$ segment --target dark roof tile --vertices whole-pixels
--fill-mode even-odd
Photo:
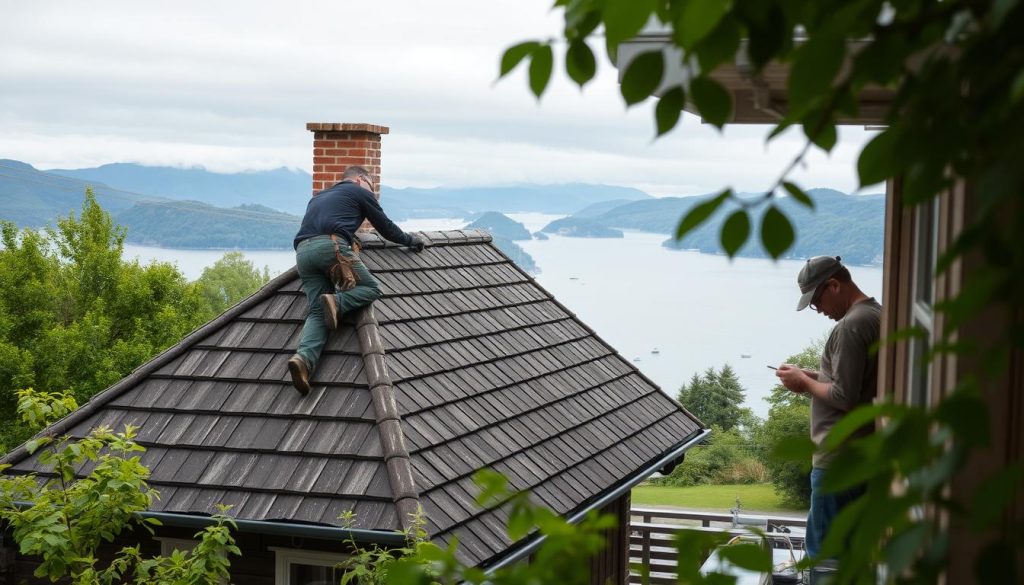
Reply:
[[[489,243],[489,234],[459,231],[427,233],[433,245],[418,255],[374,237],[364,239],[363,260],[374,272],[386,294],[370,311],[347,315],[325,347],[308,396],[299,396],[291,387],[286,362],[294,351],[308,305],[293,270],[132,375],[131,382],[98,396],[82,414],[72,415],[66,431],[79,437],[95,426],[141,425],[139,440],[150,449],[142,458],[152,469],[152,483],[164,496],[153,509],[208,514],[216,502],[235,505],[232,514],[243,519],[338,524],[341,512],[356,512],[356,527],[380,530],[402,529],[392,492],[413,480],[427,514],[431,539],[442,545],[457,536],[461,539],[460,558],[473,564],[492,558],[510,544],[503,530],[507,510],[477,508],[472,474],[490,466],[506,474],[516,489],[532,489],[533,498],[565,514],[620,482],[698,430],[700,425],[603,343]],[[392,431],[383,443],[369,383],[379,392],[393,391],[404,438]],[[358,337],[355,323],[379,327],[380,347]],[[23,454],[13,469],[23,473],[39,467],[37,459]],[[402,476],[402,444],[409,450],[412,478]]]

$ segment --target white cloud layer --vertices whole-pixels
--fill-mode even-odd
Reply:
[[[634,186],[656,194],[701,194],[729,185],[749,192],[772,184],[801,144],[800,136],[784,136],[765,149],[766,127],[731,127],[723,136],[691,116],[672,134],[654,142],[651,103],[625,111],[611,65],[600,62],[598,79],[582,93],[558,71],[549,94],[538,104],[527,90],[523,71],[495,84],[498,60],[504,48],[521,40],[548,36],[559,29],[559,13],[549,11],[550,0],[435,1],[429,2],[305,0],[288,4],[212,0],[160,3],[114,0],[97,3],[62,1],[10,3],[0,26],[0,157],[22,160],[43,168],[70,168],[126,161],[155,165],[198,166],[225,172],[286,166],[310,169],[310,137],[305,122],[367,122],[391,126],[383,151],[383,181],[394,187],[584,181]],[[855,156],[871,133],[846,127],[832,156],[814,155],[797,175],[807,187],[828,186],[848,191],[856,189]]]

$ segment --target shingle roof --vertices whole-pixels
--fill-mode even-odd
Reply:
[[[374,234],[362,235],[363,259],[381,283],[385,296],[371,307],[347,316],[328,342],[306,398],[292,390],[286,364],[296,345],[307,306],[294,268],[133,373],[49,430],[79,437],[95,426],[139,425],[139,442],[148,448],[142,461],[152,469],[151,484],[162,493],[154,511],[209,514],[214,503],[233,504],[232,514],[245,520],[283,520],[334,525],[343,510],[356,512],[356,529],[398,531],[419,503],[426,513],[430,538],[443,545],[458,537],[464,562],[486,564],[509,550],[503,509],[478,509],[471,475],[488,467],[507,475],[513,488],[530,490],[537,501],[564,515],[577,511],[695,435],[703,426],[635,369],[491,244],[486,232],[424,232],[432,245],[419,255],[387,243]],[[20,448],[6,457],[14,474],[41,470],[38,460]]]

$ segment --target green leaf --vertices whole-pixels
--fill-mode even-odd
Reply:
[[[576,40],[571,43],[566,54],[566,71],[570,78],[578,84],[581,88],[589,81],[593,78],[596,72],[596,60],[591,50],[584,40]]]
[[[809,467],[816,447],[812,440],[804,434],[798,435],[785,436],[772,446],[770,454],[771,458],[781,461],[790,461],[805,464]]]
[[[676,30],[676,39],[682,47],[687,50],[691,49],[701,40],[711,33],[729,10],[730,1],[726,0],[689,0],[685,4],[679,19],[675,24]]]
[[[744,243],[748,240],[751,226],[749,217],[745,209],[740,209],[731,214],[724,223],[720,234],[722,247],[730,258],[734,257],[737,252]]]
[[[825,94],[830,87],[843,62],[845,51],[845,38],[840,35],[821,33],[815,35],[796,51],[795,58],[789,78],[789,106],[793,111],[800,113],[813,102]]]
[[[788,181],[784,181],[782,184],[783,187],[794,199],[810,209],[814,209],[814,202],[807,193],[803,191],[800,187]]]
[[[881,182],[896,175],[898,168],[897,159],[899,155],[897,151],[898,136],[893,128],[888,128],[870,141],[862,150],[859,156],[857,165],[861,188]]]
[[[971,447],[984,447],[990,443],[990,434],[991,424],[989,411],[985,403],[979,396],[959,390],[941,402],[936,409],[935,415],[937,419],[947,424],[961,441]]]
[[[534,527],[535,523],[533,517],[528,507],[524,505],[518,505],[513,507],[508,519],[507,528],[508,535],[513,542],[525,537]]]
[[[849,412],[838,421],[827,434],[822,446],[826,450],[833,450],[837,448],[859,429],[865,425],[873,422],[879,417],[898,417],[901,413],[905,412],[905,408],[889,403],[881,403],[861,406]]]
[[[602,17],[605,27],[605,32],[609,46],[616,47],[620,43],[636,36],[648,21],[654,11],[657,4],[656,0],[606,0],[603,8]]]
[[[756,544],[750,543],[743,543],[719,548],[718,551],[720,557],[743,569],[764,573],[770,571],[772,567],[772,561],[769,551]]]
[[[1024,472],[1020,465],[1012,465],[998,471],[984,481],[975,493],[973,505],[970,509],[972,523],[975,528],[981,530],[989,528],[998,522],[1004,509],[1010,504],[1018,492]]]
[[[662,52],[659,50],[640,54],[628,65],[622,79],[620,91],[628,106],[642,101],[653,93],[660,83],[664,70],[664,60]]]
[[[827,123],[819,127],[818,121],[810,125],[805,123],[803,127],[805,134],[809,140],[824,151],[830,152],[837,142],[838,136],[835,124]]]
[[[657,136],[661,136],[674,128],[678,122],[685,104],[685,94],[681,86],[676,86],[664,94],[659,100],[655,110],[655,114],[657,129]]]
[[[732,194],[731,189],[727,189],[716,196],[693,207],[683,218],[678,225],[675,234],[675,239],[680,240],[710,217]]]
[[[773,205],[766,210],[761,223],[761,238],[765,249],[773,258],[777,259],[790,248],[795,238],[794,230],[788,218]]]
[[[725,16],[711,33],[698,43],[694,50],[699,64],[702,71],[712,71],[720,64],[734,61],[741,42],[742,31],[738,22],[731,16]]]
[[[553,53],[550,45],[544,45],[537,48],[532,54],[529,70],[529,78],[530,88],[537,98],[540,98],[548,84],[552,73],[553,61]]]
[[[536,49],[540,47],[540,43],[533,41],[527,41],[508,48],[504,53],[501,60],[499,78],[503,77],[511,71],[527,56],[533,53]]]
[[[707,77],[701,76],[691,80],[689,89],[692,100],[696,106],[704,120],[720,129],[730,117],[732,109],[731,97],[725,88],[717,82]]]

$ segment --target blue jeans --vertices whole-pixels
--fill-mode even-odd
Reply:
[[[811,496],[810,508],[807,520],[805,551],[809,557],[818,557],[822,544],[833,521],[842,509],[865,493],[865,488],[860,486],[836,493],[823,493],[821,489],[821,481],[826,469],[814,467],[810,473]]]
[[[320,295],[334,293],[339,315],[367,305],[382,295],[379,284],[367,268],[344,240],[339,240],[338,249],[341,255],[349,259],[358,283],[351,290],[336,292],[328,271],[337,261],[335,254],[335,243],[327,236],[318,236],[300,242],[296,254],[298,272],[302,282],[302,289],[307,298],[308,309],[297,352],[307,363],[311,378],[330,333],[324,321]]]

